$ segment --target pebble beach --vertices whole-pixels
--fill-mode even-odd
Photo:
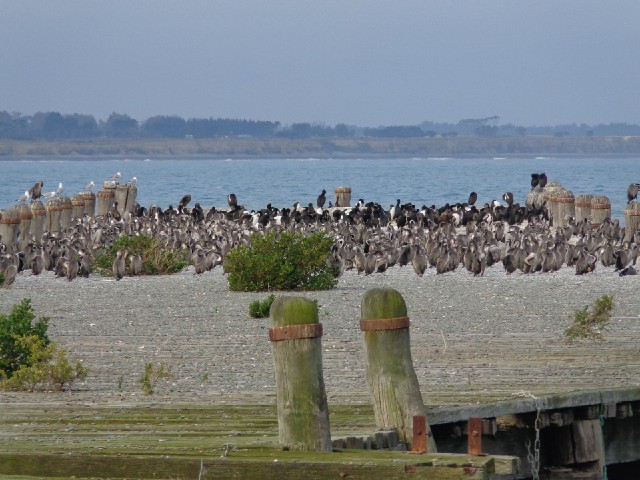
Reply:
[[[388,287],[397,289],[405,299],[411,323],[412,356],[425,403],[429,407],[482,404],[511,400],[529,393],[539,395],[640,386],[640,276],[619,277],[612,267],[599,267],[591,274],[576,276],[572,267],[549,273],[507,275],[501,267],[488,268],[481,278],[461,269],[438,276],[433,268],[418,278],[410,267],[394,267],[381,274],[365,276],[346,270],[335,289],[321,292],[273,292],[277,295],[299,295],[318,300],[319,318],[325,332],[322,338],[324,377],[329,404],[369,403],[364,347],[359,325],[361,298],[369,288]],[[88,367],[89,376],[62,392],[0,392],[0,403],[69,403],[109,405],[188,404],[275,404],[275,378],[268,333],[270,320],[249,317],[249,303],[267,297],[267,293],[232,293],[221,268],[197,276],[192,267],[172,276],[126,277],[119,281],[96,275],[69,282],[48,271],[39,276],[20,275],[10,289],[0,289],[0,312],[6,313],[24,298],[30,298],[37,317],[49,316],[49,337]],[[614,313],[602,341],[582,340],[567,344],[563,331],[572,323],[574,312],[606,293],[614,296]],[[153,395],[143,395],[139,381],[146,363],[169,366],[175,379],[159,382]]]

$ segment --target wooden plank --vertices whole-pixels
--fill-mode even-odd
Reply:
[[[599,420],[582,420],[572,423],[572,431],[575,448],[574,453],[575,463],[598,462],[601,471],[605,464],[604,451],[604,446],[602,430]]]
[[[468,419],[468,453],[472,455],[478,455],[482,453],[482,418],[473,417]]]
[[[427,453],[427,435],[426,416],[417,415],[413,417],[413,430],[412,453]]]

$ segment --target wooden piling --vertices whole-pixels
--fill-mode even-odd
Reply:
[[[20,211],[15,207],[4,210],[0,210],[0,235],[2,238],[2,242],[7,247],[8,253],[14,253],[18,240],[20,220]]]
[[[36,243],[39,244],[41,243],[42,236],[45,230],[45,224],[47,216],[46,210],[44,205],[42,201],[36,200],[31,203],[30,208],[32,213],[32,217],[30,227],[30,233],[33,237]]]
[[[367,361],[367,378],[372,393],[373,405],[377,427],[385,430],[397,429],[400,441],[411,443],[413,438],[413,416],[427,416],[411,356],[409,330],[409,322],[406,305],[402,296],[397,290],[389,288],[374,288],[366,292],[362,300],[360,328],[363,332]],[[427,421],[427,452],[436,453],[436,446]]]
[[[80,219],[84,216],[85,206],[85,200],[84,196],[80,193],[75,194],[71,197],[72,207],[72,219]]]
[[[275,367],[279,439],[281,447],[286,450],[303,451],[332,452],[328,407],[322,369],[322,350],[321,346],[322,324],[318,323],[317,304],[305,298],[284,296],[276,298],[271,307],[270,314],[274,326],[269,331]]]
[[[625,235],[624,240],[629,242],[633,241],[638,242],[640,239],[636,233],[640,227],[640,203],[635,200],[628,203],[624,211],[625,229]]]
[[[61,207],[60,220],[60,231],[64,231],[71,226],[72,222],[72,215],[73,205],[71,200],[68,196],[59,198],[59,203]]]
[[[80,195],[82,195],[85,201],[84,206],[84,213],[91,217],[95,215],[96,199],[96,195],[92,192],[81,192]]]
[[[19,242],[21,249],[26,246],[30,239],[30,233],[32,218],[33,216],[30,207],[25,204],[19,207],[20,216],[19,233]]]
[[[128,191],[124,211],[130,213],[134,211],[134,207],[136,202],[137,192],[137,186],[132,185],[128,184]]]
[[[59,200],[54,198],[49,200],[46,205],[46,215],[45,230],[54,233],[60,232],[60,218],[62,210]]]
[[[96,215],[101,216],[107,215],[112,209],[116,194],[116,186],[114,182],[107,181],[97,195],[97,210]]]
[[[335,191],[336,198],[334,207],[350,207],[351,193],[351,188],[347,186],[343,186],[339,187],[335,187]]]
[[[539,209],[543,207],[545,202],[544,197],[544,192],[542,188],[536,187],[529,192],[525,201],[526,207],[530,209]]]
[[[591,215],[592,227],[595,229],[599,227],[603,223],[605,219],[611,218],[611,205],[608,197],[604,196],[593,196],[591,200]]]
[[[574,205],[575,209],[575,218],[576,222],[581,222],[587,219],[591,220],[591,200],[594,195],[588,194],[580,194],[575,197],[575,201]]]
[[[564,227],[568,225],[568,217],[574,218],[575,214],[575,199],[573,194],[570,190],[558,187],[548,194],[548,203],[551,221],[555,227]]]

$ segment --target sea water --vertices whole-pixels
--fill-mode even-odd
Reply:
[[[377,202],[387,208],[398,199],[402,202],[428,206],[467,201],[470,191],[477,191],[478,197],[477,206],[497,200],[502,202],[502,193],[513,192],[515,201],[523,204],[530,189],[531,173],[546,173],[549,181],[556,180],[576,195],[583,193],[608,196],[612,205],[612,217],[622,219],[627,199],[626,192],[630,183],[640,182],[640,157],[511,157],[331,159],[303,158],[273,159],[218,159],[196,158],[170,159],[49,159],[45,160],[3,159],[0,163],[2,171],[2,186],[0,190],[0,209],[17,204],[16,199],[37,181],[44,181],[44,192],[56,190],[59,182],[63,183],[65,197],[80,192],[92,179],[96,184],[95,193],[105,180],[117,172],[121,173],[120,182],[126,182],[135,176],[138,183],[138,203],[147,207],[154,204],[164,208],[177,205],[184,194],[191,194],[191,206],[197,201],[204,207],[226,208],[226,194],[235,193],[239,203],[251,210],[263,208],[269,203],[276,207],[292,206],[296,202],[315,205],[316,198],[323,188],[327,190],[327,200],[335,200],[334,187],[347,186],[352,188],[352,205],[360,199]]]

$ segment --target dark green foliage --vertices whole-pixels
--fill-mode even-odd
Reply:
[[[577,339],[586,339],[602,340],[602,332],[606,327],[610,320],[613,307],[613,296],[606,294],[596,300],[591,311],[588,306],[584,306],[584,308],[575,312],[573,324],[565,330],[565,336],[568,342]]]
[[[4,272],[0,272],[0,286],[2,286],[4,284],[5,278]]]
[[[176,273],[180,271],[191,263],[187,252],[185,251],[164,248],[159,240],[148,235],[131,236],[127,235],[121,235],[118,239],[111,243],[108,247],[104,247],[97,252],[96,259],[96,269],[103,274],[110,275],[113,262],[119,250],[127,250],[129,254],[140,254],[143,262],[142,274],[146,275],[169,274]]]
[[[250,245],[241,245],[230,252],[226,257],[225,272],[229,274],[228,279],[232,291],[314,290],[327,290],[335,287],[340,272],[338,266],[328,265],[328,260],[334,240],[318,232],[307,236],[294,232],[278,232],[272,231],[264,234],[258,233],[251,235]]]
[[[49,339],[47,335],[48,322],[48,318],[42,317],[36,321],[34,313],[29,299],[23,299],[21,303],[13,306],[11,312],[7,315],[0,314],[0,377],[10,377],[22,366],[30,366],[30,352],[29,347],[19,342],[19,337],[28,336],[34,336],[42,340],[44,345],[49,345]]]
[[[264,318],[269,317],[270,313],[270,309],[272,304],[276,297],[272,294],[267,297],[262,301],[257,300],[250,303],[249,308],[250,316],[253,318]]]

